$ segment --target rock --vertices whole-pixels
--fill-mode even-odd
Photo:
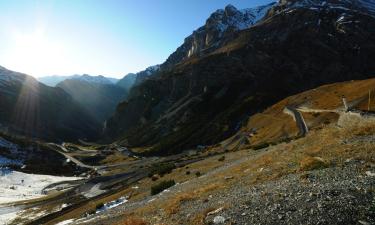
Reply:
[[[223,207],[221,207],[217,209],[209,212],[208,214],[207,212],[207,216],[210,215],[212,215],[218,213],[223,210]]]
[[[214,216],[213,223],[216,224],[224,224],[225,222],[225,218],[222,216],[216,216],[215,218]]]
[[[233,176],[227,176],[223,178],[226,180],[234,179],[233,178]]]
[[[375,177],[375,173],[374,173],[370,171],[366,171],[365,173],[366,175],[371,177]]]

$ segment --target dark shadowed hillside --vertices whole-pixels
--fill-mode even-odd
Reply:
[[[88,113],[100,123],[102,123],[107,119],[112,116],[115,110],[116,106],[120,101],[124,100],[127,94],[126,89],[114,84],[110,81],[102,77],[92,77],[87,75],[83,75],[83,76],[77,79],[68,79],[60,83],[56,86],[61,88],[71,95],[74,100],[79,103],[82,107],[86,109]]]
[[[7,132],[23,134],[28,136],[41,138],[49,140],[65,140],[90,139],[97,138],[100,131],[100,125],[81,107],[72,99],[72,97],[60,88],[52,88],[40,83],[30,76],[23,74],[11,71],[1,67],[0,72],[0,128]]]

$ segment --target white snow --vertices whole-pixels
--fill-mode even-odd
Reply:
[[[16,207],[0,207],[0,224],[8,224],[18,216],[16,215],[22,211]]]
[[[74,222],[74,219],[68,219],[70,220],[66,220],[58,223],[55,225],[66,225],[70,224]]]
[[[113,84],[113,82],[109,79],[101,75],[97,76],[92,76],[85,74],[83,75],[74,77],[73,80],[78,80],[87,82],[91,83],[104,84]]]
[[[104,204],[104,206],[96,211],[96,213],[99,213],[115,207],[116,207],[125,203],[128,202],[128,197],[126,196],[127,197],[122,197],[118,199]]]
[[[42,190],[49,185],[58,182],[76,180],[82,178],[74,177],[64,177],[45,175],[28,174],[7,169],[0,168],[0,204],[36,198],[44,196]]]
[[[105,192],[105,190],[101,190],[100,187],[100,183],[98,184],[94,184],[96,185],[92,186],[90,190],[82,194],[87,198],[91,198],[101,194]]]

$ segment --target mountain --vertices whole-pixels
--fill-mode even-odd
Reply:
[[[59,83],[57,87],[61,88],[71,95],[73,99],[77,102],[89,112],[92,117],[96,119],[100,123],[102,123],[111,116],[114,112],[118,103],[125,99],[127,95],[127,91],[119,85],[114,84],[108,79],[102,76],[95,76],[84,75],[70,79],[67,79]]]
[[[40,83],[32,77],[24,74],[8,70],[0,66],[0,129],[12,133],[17,133],[33,137],[41,138],[49,140],[65,140],[90,139],[97,138],[100,130],[100,125],[81,107],[72,99],[72,97],[60,88],[53,88]]]
[[[129,91],[134,84],[136,80],[137,75],[133,73],[130,73],[126,75],[115,84],[117,85],[128,91]]]
[[[229,34],[218,35],[213,39],[210,32],[201,32],[202,36],[196,34],[185,39],[184,45],[177,49],[165,63],[161,65],[157,75],[146,80],[133,88],[127,100],[119,104],[113,117],[107,121],[105,132],[107,140],[115,140],[131,147],[140,146],[150,146],[149,151],[153,154],[172,154],[191,147],[216,143],[235,133],[248,116],[256,113],[285,97],[327,83],[372,77],[375,67],[371,60],[375,57],[375,19],[373,13],[374,1],[339,1],[335,0],[323,1],[294,1],[290,0],[267,6],[260,7],[266,9],[257,20],[246,29],[240,26],[236,29],[230,29]],[[224,18],[217,21],[235,21],[243,11],[236,10],[231,5],[216,12],[206,21],[205,29],[218,12]],[[220,43],[212,49],[204,45],[189,55],[189,49],[195,45],[194,37],[200,37],[196,40],[215,40],[207,43]],[[220,30],[222,23],[218,23],[216,30]]]
[[[100,75],[98,76],[90,76],[86,74],[82,75],[78,75],[64,76],[52,75],[54,76],[47,76],[38,78],[38,81],[44,84],[49,86],[54,87],[59,83],[67,79],[91,79],[92,82],[101,82],[114,84],[118,82],[118,79],[114,78],[105,77]]]
[[[258,22],[275,3],[272,3],[267,5],[249,9],[239,10],[232,5],[225,6],[225,9],[220,9],[213,13],[207,20],[204,26],[201,27],[194,31],[193,34],[185,38],[184,42],[175,52],[171,54],[163,65],[163,67],[172,66],[182,61],[195,56],[201,56],[206,55],[226,44],[226,42],[236,37],[238,31],[246,29]]]
[[[208,54],[221,47],[230,40],[236,37],[238,31],[243,30],[257,23],[275,3],[272,3],[267,5],[249,9],[237,10],[233,5],[229,5],[223,9],[218,10],[211,15],[207,20],[204,26],[200,27],[184,40],[183,44],[170,55],[165,62],[160,65],[151,66],[142,71],[136,73],[136,81],[133,85],[137,85],[148,79],[153,77],[169,69],[184,60],[195,57],[200,57]]]

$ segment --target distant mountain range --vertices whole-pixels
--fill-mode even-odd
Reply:
[[[68,94],[60,88],[50,87],[40,83],[32,77],[24,74],[8,70],[4,67],[0,67],[0,130],[6,132],[20,134],[32,137],[41,138],[48,140],[58,141],[84,139],[94,139],[98,138],[101,130],[101,125],[82,107]]]
[[[120,102],[126,98],[127,94],[127,90],[124,88],[116,84],[114,84],[108,79],[102,76],[93,77],[87,75],[83,75],[78,77],[67,79],[57,84],[56,87],[62,88],[65,91],[72,96],[72,98],[88,111],[92,117],[96,119],[99,123],[103,123],[107,119],[111,117],[115,111],[116,107]]]
[[[39,82],[49,86],[54,87],[59,83],[63,81],[68,79],[72,79],[85,80],[90,82],[99,83],[116,84],[119,80],[119,79],[107,77],[101,76],[103,75],[95,76],[91,76],[87,74],[83,74],[83,75],[60,76],[59,75],[47,76],[37,78]]]
[[[312,0],[282,0],[277,3],[270,4],[253,9],[239,10],[230,5],[223,10],[218,10],[211,15],[203,26],[194,31],[174,53],[155,70],[140,80],[131,90],[127,99],[118,106],[115,115],[106,123],[105,132],[108,141],[118,140],[130,147],[141,146],[151,146],[149,154],[172,154],[197,145],[207,145],[216,143],[232,135],[248,117],[285,97],[327,83],[372,77],[375,70],[375,64],[371,61],[375,56],[375,18],[374,14],[375,4],[373,0],[364,1],[347,0],[343,1],[331,0],[324,1]]]

